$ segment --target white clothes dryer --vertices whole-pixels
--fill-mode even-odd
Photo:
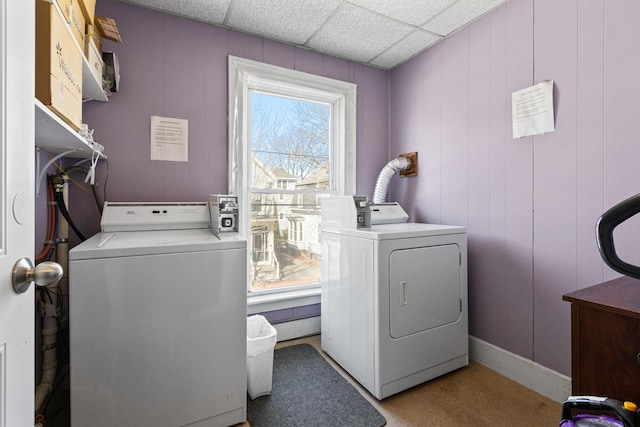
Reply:
[[[322,239],[321,347],[340,365],[379,400],[468,364],[467,257],[466,227],[411,223],[393,223],[360,228],[323,226]]]
[[[228,426],[246,421],[246,242],[234,234],[224,234],[220,239],[209,230],[209,211],[206,203],[107,203],[104,208],[101,232],[71,250],[69,268],[71,411],[71,425],[75,427],[94,426]]]

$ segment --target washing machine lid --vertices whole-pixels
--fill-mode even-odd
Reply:
[[[239,249],[246,249],[246,241],[234,233],[223,235],[219,238],[213,234],[209,228],[202,229],[170,230],[147,231],[103,232],[96,235],[70,250],[68,259],[75,260],[135,256],[218,250]]]
[[[369,228],[350,229],[348,228],[323,228],[323,231],[332,232],[336,232],[345,235],[375,240],[390,240],[395,239],[424,237],[454,234],[462,234],[466,233],[466,228],[462,226],[416,223],[396,223],[394,224],[386,224],[374,225]]]

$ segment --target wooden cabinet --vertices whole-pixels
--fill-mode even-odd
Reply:
[[[624,401],[629,400],[640,404],[640,280],[628,277],[623,277],[563,295],[563,300],[571,302],[572,368],[572,395],[591,395],[604,396]]]

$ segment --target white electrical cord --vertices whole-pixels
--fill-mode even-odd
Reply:
[[[100,157],[100,153],[99,152],[94,150],[92,154],[91,162],[91,166],[90,166],[86,177],[84,181],[86,184],[89,180],[90,181],[90,185],[94,185],[95,183],[95,169],[97,165],[98,161]]]

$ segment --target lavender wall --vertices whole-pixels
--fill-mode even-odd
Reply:
[[[390,73],[390,155],[418,150],[420,158],[419,176],[412,182],[393,181],[390,194],[408,208],[418,221],[468,225],[469,250],[470,334],[560,372],[570,375],[570,305],[562,300],[562,294],[619,276],[603,264],[596,249],[594,229],[597,218],[605,209],[640,191],[640,146],[636,132],[638,118],[636,105],[640,92],[640,81],[636,73],[640,63],[640,33],[636,24],[640,18],[640,3],[631,0],[610,2],[598,1],[513,0]],[[555,80],[556,132],[514,140],[511,133],[511,92],[545,80]],[[639,263],[638,220],[631,219],[616,236],[620,252],[631,262]]]
[[[115,50],[121,63],[121,90],[110,98],[108,103],[90,102],[85,104],[83,120],[95,129],[94,138],[105,146],[109,168],[106,196],[110,201],[205,201],[209,193],[227,193],[227,56],[233,55],[350,82],[357,83],[357,192],[371,195],[378,173],[388,160],[388,72],[273,41],[111,0],[101,0],[97,5],[97,14],[114,18],[125,42],[120,45],[105,40],[103,50]],[[189,161],[185,163],[151,161],[149,157],[150,119],[152,115],[189,119]],[[99,218],[89,197],[72,188],[71,198],[79,227],[89,235],[99,230]],[[98,174],[99,180],[104,183],[106,168],[102,163]]]
[[[469,234],[470,333],[474,336],[563,373],[570,374],[570,309],[562,294],[618,276],[602,264],[594,240],[594,222],[605,209],[638,191],[640,147],[635,134],[636,100],[640,98],[640,81],[636,74],[640,61],[640,4],[632,0],[609,2],[602,0],[513,0],[390,73],[287,45],[110,0],[100,0],[97,13],[115,18],[124,40],[122,46],[105,41],[105,50],[114,50],[121,60],[121,91],[107,103],[86,102],[83,120],[91,125],[109,157],[108,199],[114,201],[171,201],[204,200],[208,194],[227,191],[227,55],[234,55],[353,82],[358,85],[357,192],[370,195],[382,165],[400,153],[419,151],[419,176],[392,180],[390,197],[405,206],[413,221],[467,225]],[[555,79],[556,132],[514,140],[511,136],[511,92],[548,79]],[[189,118],[189,163],[154,162],[149,160],[149,122],[151,114]],[[90,196],[71,187],[71,212],[80,228],[89,235],[97,231],[99,218]],[[640,226],[634,218],[622,226],[616,241],[626,259],[640,264],[640,241],[633,242]],[[97,177],[104,183],[106,168],[102,163]],[[37,199],[39,219],[46,206]]]

